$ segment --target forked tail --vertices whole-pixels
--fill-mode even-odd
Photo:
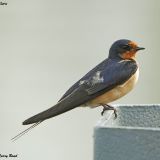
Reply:
[[[60,102],[58,103],[54,106],[40,113],[29,118],[23,122],[23,125],[33,124],[32,126],[31,126],[17,135],[10,140],[14,141],[18,139],[28,132],[35,127],[45,120],[58,115],[68,111],[76,107],[74,106],[76,105],[69,105],[69,103],[62,103]],[[36,123],[34,124],[32,123]]]
[[[40,121],[36,123],[31,126],[17,135],[11,139],[12,141],[13,142],[20,138],[20,137],[24,135],[32,129],[41,123],[43,121]]]

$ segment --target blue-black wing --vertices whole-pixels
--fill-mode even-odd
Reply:
[[[72,86],[70,87],[60,99],[59,101],[60,101],[70,94],[76,89],[80,86],[81,83],[82,85],[83,81],[85,83],[91,79],[91,77],[93,77],[96,72],[100,70],[104,70],[106,66],[109,66],[110,62],[110,60],[108,59],[106,59],[103,61],[95,67],[85,75]]]
[[[113,88],[117,85],[118,85],[122,84],[132,76],[136,71],[138,67],[136,62],[135,61],[131,61],[117,60],[106,59],[94,68],[78,81],[71,87],[67,90],[67,92],[63,95],[59,101],[60,101],[64,98],[69,95],[82,84],[82,85],[86,83],[88,84],[88,86],[86,90],[88,91],[88,95],[91,95],[96,93],[105,89],[105,91]],[[95,81],[93,80],[97,78],[99,78],[99,80]]]
[[[115,60],[107,59],[101,63],[92,70],[89,72],[81,79],[70,88],[64,95],[58,103],[54,106],[45,111],[42,112],[30,118],[23,122],[23,124],[29,124],[39,122],[52,117],[56,116],[72,109],[81,105],[82,105],[98,96],[112,89],[118,85],[120,85],[127,81],[136,71],[138,67],[135,61],[131,61]]]

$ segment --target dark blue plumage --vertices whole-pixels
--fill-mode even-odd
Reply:
[[[62,97],[56,105],[52,107],[47,110],[40,113],[28,119],[23,122],[24,125],[32,123],[35,123],[55,116],[65,112],[79,106],[84,104],[96,97],[112,89],[118,85],[122,84],[126,81],[136,72],[137,68],[137,64],[135,60],[124,60],[120,57],[120,53],[126,49],[122,47],[126,45],[131,41],[127,40],[122,39],[124,40],[119,40],[114,43],[111,48],[109,54],[109,58],[106,59],[90,71],[83,77],[70,88]],[[93,79],[96,78],[96,75],[98,79]],[[95,74],[100,74],[98,75]]]
[[[122,92],[123,86],[136,72],[138,68],[137,64],[135,60],[135,55],[138,50],[145,49],[139,47],[133,42],[129,40],[123,39],[115,42],[111,47],[109,53],[109,57],[99,64],[94,68],[90,71],[78,81],[64,94],[57,104],[50,108],[24,121],[23,124],[25,125],[33,123],[36,123],[28,129],[18,135],[19,136],[13,137],[16,138],[22,135],[32,128],[34,127],[43,121],[47,119],[58,115],[75,108],[82,105],[89,104],[88,102],[95,100],[98,96],[97,106],[100,105],[104,106],[104,99],[107,94],[105,93],[110,93],[110,91],[113,91],[113,93],[109,95],[114,97],[114,89],[118,86],[122,85],[120,92]],[[101,95],[103,99],[102,104],[101,103]],[[123,92],[127,94],[128,91]],[[124,87],[125,91],[127,86]],[[130,88],[132,88],[131,85]],[[123,93],[122,96],[124,95]],[[102,96],[105,95],[104,97]]]
[[[80,80],[77,82],[71,87],[57,104],[49,109],[40,113],[39,114],[32,117],[23,122],[23,124],[28,124],[37,122],[43,120],[47,119],[65,112],[86,103],[90,100],[114,88],[115,86],[123,84],[126,81],[135,73],[137,69],[137,65],[135,61],[125,61],[119,62],[122,60],[113,59],[115,60],[109,59],[107,59],[104,61],[99,65],[91,71]],[[95,76],[96,72],[100,72],[99,71],[101,72],[100,77],[104,79],[101,81],[94,83],[93,77]],[[85,81],[81,85],[80,81]]]
[[[106,59],[89,72],[72,86],[62,97],[59,101],[60,101],[64,98],[70,94],[81,85],[83,85],[86,83],[89,85],[89,89],[88,90],[89,94],[97,93],[98,96],[98,92],[104,89],[106,90],[110,90],[111,89],[117,85],[119,85],[123,83],[127,80],[135,73],[137,69],[137,65],[135,61],[123,61],[121,59]],[[96,74],[98,72],[100,73],[100,77],[103,78],[103,82],[101,81],[94,84],[93,82],[93,78]],[[83,82],[84,80],[84,83],[82,84],[79,82]],[[123,62],[119,63],[121,61]],[[94,92],[93,90],[94,88]],[[91,91],[92,89],[92,93]]]

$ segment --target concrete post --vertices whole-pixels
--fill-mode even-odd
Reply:
[[[118,118],[114,120],[114,115],[112,111],[106,111],[104,115],[100,121],[96,124],[94,131],[94,160],[160,160],[160,105],[136,105],[132,106],[117,106],[117,110]]]

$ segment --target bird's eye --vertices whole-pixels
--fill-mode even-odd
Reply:
[[[130,50],[131,48],[131,46],[127,45],[123,45],[122,48],[126,50]]]

